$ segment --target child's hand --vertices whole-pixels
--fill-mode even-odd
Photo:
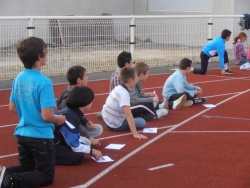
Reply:
[[[159,98],[156,94],[153,98],[153,102],[159,102]]]
[[[86,125],[89,130],[91,130],[95,129],[95,125],[90,121],[88,121]]]
[[[135,138],[142,139],[147,139],[147,136],[140,134],[136,133],[138,134],[133,134],[134,139]]]
[[[94,149],[92,149],[92,155],[97,159],[103,158],[102,157],[102,155],[101,151]]]
[[[61,125],[66,121],[66,117],[63,115],[57,115],[56,118],[56,123],[55,121],[56,125]]]
[[[90,140],[92,145],[96,147],[99,147],[100,145],[100,141],[99,140],[92,137],[90,137],[89,140]]]

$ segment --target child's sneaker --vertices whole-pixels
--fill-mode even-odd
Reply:
[[[187,100],[182,106],[188,107],[193,105],[194,102],[191,100]]]
[[[14,185],[14,180],[10,175],[10,174],[6,172],[6,167],[2,166],[0,166],[0,187],[2,188],[15,187],[19,187],[16,185]]]
[[[167,115],[168,114],[168,110],[163,108],[161,109],[156,110],[157,119],[158,118],[160,118]]]
[[[194,104],[201,104],[205,102],[206,102],[206,98],[195,98],[194,100]]]
[[[162,109],[168,109],[168,100],[166,99],[165,98],[163,102],[159,104],[159,108]]]
[[[172,109],[177,110],[179,110],[187,100],[187,96],[185,94],[183,95],[179,98],[173,102],[173,106]]]
[[[229,69],[225,70],[226,74],[229,75],[234,75],[235,73],[231,70],[233,69]]]

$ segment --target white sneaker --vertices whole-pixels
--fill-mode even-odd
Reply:
[[[183,95],[179,98],[173,102],[173,106],[172,109],[177,110],[179,110],[184,103],[186,102],[187,98],[187,97],[185,94]]]
[[[182,106],[188,107],[193,105],[193,101],[191,100],[187,100]]]
[[[240,66],[240,70],[249,70],[250,69],[250,65],[249,62],[246,63]]]
[[[160,105],[159,103],[159,108],[162,109],[168,109],[168,101],[169,100],[165,99],[164,100]]]
[[[164,108],[156,110],[157,119],[158,118],[160,118],[167,115],[168,114],[168,110],[166,109],[162,109]]]

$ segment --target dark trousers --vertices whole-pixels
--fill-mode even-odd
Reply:
[[[194,68],[193,73],[196,74],[206,74],[208,66],[208,62],[211,57],[210,57],[207,55],[202,51],[201,50],[200,56],[201,62],[201,66],[200,70],[199,68]],[[229,62],[228,55],[227,51],[225,49],[224,56],[224,63],[228,63]],[[214,57],[218,56],[218,54],[216,54],[212,57]]]
[[[17,136],[18,151],[19,153],[18,157],[19,159],[20,165],[18,166],[7,167],[6,172],[10,174],[14,179],[18,187],[26,188],[30,188],[44,186],[49,185],[53,182],[54,178],[55,170],[55,150],[54,143],[53,139],[44,139],[25,137],[21,136]]]
[[[193,98],[189,93],[182,92],[184,93],[178,93],[171,95],[169,99],[168,100],[169,109],[172,109],[174,101],[176,100],[185,94],[187,96],[187,100],[192,100],[194,103],[194,100],[197,95],[196,94]]]
[[[56,160],[55,158],[56,165],[78,165],[82,163],[84,159],[84,154],[81,152],[76,152],[72,151],[72,150],[68,145],[60,144],[55,146],[56,152]]]
[[[143,103],[136,105],[132,105],[131,107],[131,111],[134,118],[139,117],[147,117],[147,121],[154,119],[156,117],[156,113],[155,110],[157,110],[158,106],[155,108],[153,103]]]

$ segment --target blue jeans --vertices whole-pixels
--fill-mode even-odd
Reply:
[[[242,65],[248,62],[248,60],[246,59],[242,59],[239,63],[239,65]]]
[[[117,128],[112,128],[107,125],[104,119],[103,121],[104,123],[107,128],[112,131],[126,131],[130,130],[129,125],[127,121],[128,120],[124,120],[121,126]],[[139,118],[134,118],[135,125],[137,129],[141,129],[145,127],[146,123],[146,121],[142,118],[141,118],[137,117]]]
[[[26,137],[20,136],[16,136],[17,138],[18,150],[19,154],[18,156],[20,164],[19,166],[6,167],[6,170],[15,180],[19,187],[37,187],[44,186],[48,185],[52,183],[54,179],[55,169],[55,148],[53,139],[45,139]]]

